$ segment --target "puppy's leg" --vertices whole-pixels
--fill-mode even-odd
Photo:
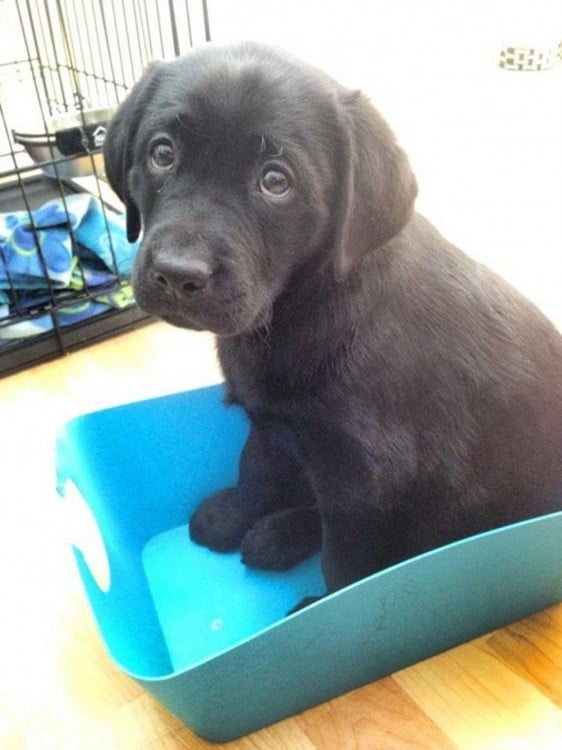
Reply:
[[[389,548],[388,529],[382,519],[378,522],[361,514],[356,515],[352,514],[347,515],[338,513],[328,515],[323,518],[322,567],[328,591],[333,592],[367,576],[392,563],[392,554]]]
[[[332,593],[373,573],[394,562],[392,548],[385,536],[387,524],[383,522],[379,523],[361,514],[355,516],[336,513],[331,513],[322,519],[321,528],[321,562],[328,593]],[[307,597],[295,605],[287,614],[292,614],[316,602],[320,597]]]
[[[309,485],[296,459],[284,448],[283,443],[275,438],[275,433],[266,427],[254,425],[241,455],[239,481],[236,487],[223,490],[206,499],[193,514],[190,523],[190,535],[192,540],[216,551],[232,551],[239,547],[245,535],[255,522],[269,514],[292,507],[310,506],[314,501]]]

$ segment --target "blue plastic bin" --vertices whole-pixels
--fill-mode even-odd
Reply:
[[[221,385],[130,404],[78,417],[67,424],[57,443],[58,489],[72,517],[79,515],[89,530],[74,555],[97,623],[109,654],[122,670],[133,676],[197,734],[218,742],[233,739],[562,600],[562,512],[510,526],[443,547],[387,569],[326,598],[289,618],[284,613],[305,595],[323,593],[324,587],[317,556],[286,573],[269,573],[246,570],[237,554],[216,554],[190,543],[186,521],[203,496],[236,482],[238,458],[249,428],[242,410],[223,406]]]

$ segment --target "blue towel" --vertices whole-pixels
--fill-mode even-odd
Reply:
[[[0,215],[0,289],[10,289],[10,281],[15,288],[28,290],[48,287],[47,276],[54,287],[64,287],[69,285],[75,266],[75,255],[86,265],[100,263],[110,272],[126,276],[130,275],[137,247],[127,242],[123,216],[104,212],[100,200],[86,192],[51,201],[30,214],[26,211]],[[77,244],[73,249],[72,233]],[[41,249],[41,258],[37,250],[37,242]]]
[[[134,303],[133,293],[130,284],[126,284],[118,290],[91,300],[84,300],[57,307],[56,312],[58,326],[63,327],[82,322],[88,319],[99,315],[113,309],[119,309],[127,307]],[[12,341],[30,337],[53,330],[54,322],[50,312],[30,318],[10,323],[4,327],[0,326],[0,343]],[[2,317],[1,305],[0,307],[0,322]]]
[[[24,317],[26,312],[35,312],[43,306],[52,307],[52,296],[64,295],[64,303],[56,305],[60,325],[68,325],[116,307],[128,306],[134,302],[130,288],[122,282],[130,276],[138,245],[127,242],[124,217],[104,210],[98,198],[86,193],[81,193],[48,202],[30,215],[27,211],[0,214],[0,319]],[[50,313],[0,326],[0,339],[10,339],[30,336],[53,328]],[[101,295],[94,300],[73,302],[68,297],[69,292],[91,291],[98,287]],[[121,285],[116,285],[119,277]]]

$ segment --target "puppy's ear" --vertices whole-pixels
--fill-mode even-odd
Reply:
[[[141,230],[141,218],[139,210],[130,194],[129,185],[129,173],[133,164],[135,141],[143,109],[148,105],[151,94],[154,89],[157,76],[161,68],[161,64],[154,62],[132,89],[110,122],[104,144],[105,173],[111,186],[126,206],[127,218],[127,236],[130,243],[137,240]]]
[[[392,131],[363,94],[349,91],[342,96],[341,127],[343,149],[341,153],[339,203],[336,213],[337,223],[335,238],[335,267],[337,279],[343,280],[364,254],[384,244],[400,231],[412,215],[414,202],[417,194],[417,184],[405,153],[398,145]]]

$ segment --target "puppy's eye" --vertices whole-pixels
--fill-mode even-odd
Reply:
[[[173,143],[168,139],[159,139],[150,145],[150,157],[151,163],[157,170],[166,170],[170,169],[174,166],[176,158]]]
[[[290,190],[292,186],[291,180],[288,174],[277,167],[266,167],[260,176],[259,185],[260,191],[266,195],[277,197],[285,196]]]

